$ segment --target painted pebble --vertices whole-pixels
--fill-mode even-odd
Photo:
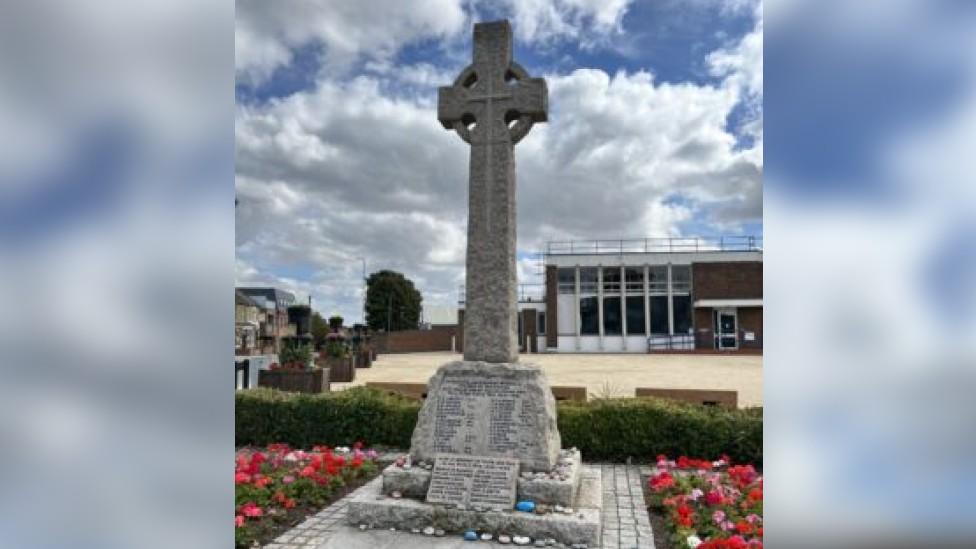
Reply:
[[[493,537],[491,533],[486,532],[481,535],[480,538],[483,541],[491,541]]]
[[[477,533],[473,530],[467,530],[463,535],[463,539],[467,541],[477,541],[478,537]]]
[[[429,536],[434,534],[435,530],[432,526],[428,526],[423,529],[423,534]]]
[[[530,501],[520,501],[516,504],[515,509],[522,512],[528,512],[530,513],[534,511],[536,506],[534,502]]]
[[[512,540],[510,536],[502,534],[498,536],[498,542],[502,544],[507,544],[511,543]]]
[[[513,536],[513,542],[517,545],[523,546],[527,545],[531,543],[531,539],[527,536]]]

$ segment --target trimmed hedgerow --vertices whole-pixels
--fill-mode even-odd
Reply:
[[[564,447],[578,447],[587,460],[622,461],[630,457],[638,461],[652,460],[656,455],[716,456],[726,454],[735,462],[762,465],[762,409],[728,410],[651,398],[598,399],[588,402],[559,402],[558,421]],[[236,396],[236,445],[264,445],[280,441],[303,449],[318,444],[334,446],[360,440],[372,445],[408,448],[421,402],[386,394],[374,389],[359,387],[339,392],[320,394],[289,393],[263,388],[239,391]]]
[[[672,456],[710,457],[726,454],[736,463],[749,463],[761,468],[763,444],[763,424],[761,408],[746,410],[730,410],[653,398],[625,398],[621,399],[602,399],[584,403],[560,402],[558,423],[564,446],[577,446],[588,460],[618,461],[631,457],[639,461],[651,459],[660,454]]]
[[[297,448],[309,448],[318,444],[330,446],[348,445],[353,441],[363,441],[373,446],[408,447],[419,409],[419,403],[404,398],[386,395],[374,389],[356,388],[338,392],[315,394],[290,393],[265,388],[237,391],[235,405],[236,445],[265,445],[278,442],[285,443]]]

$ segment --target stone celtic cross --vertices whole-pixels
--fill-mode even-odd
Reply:
[[[469,178],[469,206],[463,347],[465,360],[501,363],[518,361],[516,241],[516,205],[514,147],[529,131],[534,123],[547,121],[547,87],[543,78],[530,78],[524,69],[512,60],[512,29],[507,21],[475,24],[473,63],[463,70],[452,86],[439,88],[438,117],[445,129],[454,129],[463,140],[471,145]]]

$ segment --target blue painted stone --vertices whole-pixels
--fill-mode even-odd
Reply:
[[[463,536],[466,541],[477,541],[478,537],[477,533],[473,530],[469,530],[465,532]]]
[[[534,502],[530,501],[519,501],[515,507],[516,510],[524,512],[533,512],[536,506]]]

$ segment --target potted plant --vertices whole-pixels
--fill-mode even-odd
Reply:
[[[361,324],[354,324],[353,329],[352,346],[354,350],[356,361],[356,367],[361,368],[370,368],[373,360],[373,354],[368,343],[368,337],[366,333],[366,328]]]
[[[354,380],[355,374],[355,365],[352,357],[344,338],[341,334],[333,332],[327,335],[324,351],[320,355],[320,360],[330,371],[330,380],[338,382],[350,382]]]
[[[329,370],[316,366],[313,361],[311,345],[298,339],[293,339],[285,342],[279,356],[280,363],[273,363],[268,370],[259,370],[258,375],[258,385],[288,391],[311,393],[329,392]]]

